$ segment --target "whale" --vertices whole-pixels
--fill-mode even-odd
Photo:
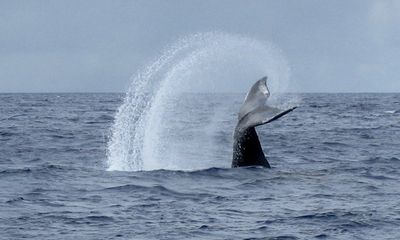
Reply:
[[[255,127],[263,125],[272,122],[282,117],[298,107],[294,107],[284,110],[267,105],[267,101],[270,95],[270,92],[267,85],[267,77],[265,76],[253,84],[246,96],[244,101],[239,110],[238,117],[238,121],[233,134],[234,141],[233,146],[232,168],[254,166],[259,166],[267,168],[271,168],[270,164],[265,156],[262,148]]]

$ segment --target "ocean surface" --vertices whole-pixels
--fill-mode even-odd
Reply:
[[[230,169],[232,135],[236,114],[235,110],[228,115],[219,116],[218,112],[226,113],[228,109],[239,109],[243,95],[224,96],[218,106],[218,96],[193,96],[194,103],[185,107],[191,109],[189,122],[180,112],[172,112],[171,117],[180,116],[169,121],[169,131],[163,130],[163,149],[153,156],[169,153],[165,158],[156,160],[176,170],[126,171],[110,171],[107,150],[115,114],[124,99],[124,94],[0,94],[0,239],[394,239],[400,239],[400,94],[299,94],[299,108],[280,120],[257,129],[263,148],[273,169],[251,168]],[[214,109],[211,122],[204,131],[204,123],[208,118],[209,102],[220,107]]]

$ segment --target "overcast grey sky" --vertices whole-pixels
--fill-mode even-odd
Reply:
[[[208,31],[218,31],[249,36],[264,41],[270,41],[282,49],[291,67],[291,79],[296,82],[298,91],[312,92],[316,91],[329,92],[400,92],[400,1],[392,0],[373,1],[365,0],[334,1],[314,0],[239,1],[229,0],[184,0],[102,1],[97,0],[75,1],[49,1],[39,0],[25,1],[1,0],[0,5],[0,92],[102,92],[125,91],[130,83],[130,76],[156,57],[165,47],[184,35]]]

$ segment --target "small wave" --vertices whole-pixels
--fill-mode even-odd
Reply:
[[[101,120],[111,121],[115,119],[113,118],[115,117],[108,115],[103,114],[99,116],[98,119]]]
[[[0,131],[0,136],[5,137],[10,137],[18,134],[10,132],[6,132],[2,131],[1,133]]]
[[[347,223],[346,223],[339,225],[343,228],[347,229],[351,229],[359,227],[367,227],[371,226],[371,225],[365,222],[361,221],[350,221]]]
[[[77,116],[73,116],[71,117],[67,117],[67,120],[71,122],[75,122],[73,123],[79,122],[80,118]]]
[[[84,217],[72,217],[68,215],[70,214],[74,214],[74,212],[66,211],[61,211],[63,212],[52,213],[48,213],[40,214],[40,213],[37,215],[41,215],[41,218],[48,218],[57,220],[61,220],[67,223],[68,224],[80,224],[78,225],[85,224],[92,224],[107,223],[115,221],[116,220],[112,217],[104,215],[92,215]]]
[[[114,221],[114,218],[108,216],[100,215],[92,215],[94,216],[89,216],[85,218],[92,221],[105,221],[107,222]]]
[[[7,175],[26,174],[50,174],[56,172],[62,171],[73,170],[73,168],[60,165],[50,164],[45,164],[40,166],[34,167],[26,167],[18,169],[15,169],[11,168],[0,171],[0,176],[3,175]]]
[[[187,173],[194,176],[200,176],[215,177],[219,178],[225,176],[223,175],[229,174],[230,170],[233,170],[230,168],[209,168],[207,169],[203,169],[199,170],[189,171]]]
[[[28,162],[38,162],[42,160],[41,158],[35,157],[37,158],[33,158],[29,160],[26,161]]]
[[[42,193],[51,191],[53,190],[41,188],[34,188],[29,194],[31,193],[34,194]]]
[[[150,193],[164,196],[168,196],[176,198],[189,198],[195,200],[200,200],[204,198],[215,198],[216,196],[211,194],[194,192],[192,193],[184,193],[173,190],[160,185],[146,186],[128,184],[126,185],[106,188],[101,191],[133,192],[137,193],[142,192],[146,192]]]
[[[86,121],[85,124],[92,125],[106,123],[110,121],[98,120],[94,120],[92,121]]]
[[[347,127],[335,128],[331,130],[334,132],[346,132],[346,133],[350,131],[354,131],[359,132],[367,130],[378,130],[385,129],[389,126],[387,125],[382,125],[378,126],[362,127]]]
[[[303,215],[295,217],[297,219],[337,219],[337,214],[336,214],[332,212],[329,212],[325,213],[321,213],[311,214]]]
[[[339,212],[340,213],[334,212],[323,212],[325,213],[320,213],[308,214],[295,217],[297,219],[311,219],[326,220],[330,220],[337,219],[341,217],[353,217],[358,215],[351,212],[347,212],[343,213]]]
[[[316,235],[315,238],[319,239],[323,239],[328,238],[328,235],[326,234],[318,234],[320,235]]]
[[[394,157],[371,157],[365,160],[364,161],[364,162],[370,164],[385,163],[392,164],[396,164],[400,163],[400,158]]]
[[[346,147],[349,145],[341,142],[337,142],[325,141],[321,143],[328,146],[335,146],[342,147]]]
[[[6,201],[6,203],[13,203],[22,201],[25,199],[22,197],[17,197]]]
[[[316,198],[320,198],[327,199],[334,197],[334,195],[330,194],[311,194],[310,197]]]
[[[74,134],[63,134],[61,135],[55,134],[51,135],[49,135],[50,138],[61,139],[73,139],[76,138],[72,135]]]
[[[41,168],[42,169],[46,169],[53,170],[51,169],[60,170],[65,170],[70,169],[70,167],[62,166],[63,165],[49,164],[44,164],[46,165],[42,165]]]
[[[347,107],[351,109],[364,110],[364,111],[367,110],[372,110],[376,109],[379,105],[375,103],[359,102],[361,103],[352,104]]]
[[[137,171],[140,173],[150,174],[153,176],[162,176],[163,178],[173,176],[171,177],[176,177],[176,175],[187,176],[198,176],[217,177],[221,177],[225,175],[226,174],[230,175],[228,174],[232,173],[233,168],[219,168],[214,167],[210,168],[191,170],[174,170],[162,169],[146,171]]]
[[[284,236],[271,237],[267,238],[263,237],[249,238],[245,238],[245,240],[266,240],[264,239],[273,240],[296,240],[300,238],[294,236],[288,235],[282,235]]]
[[[384,111],[384,113],[391,114],[393,114],[400,113],[400,110],[386,110],[388,111]]]
[[[19,117],[23,116],[27,116],[27,114],[15,114],[17,115],[12,115],[8,117],[0,119],[0,121],[11,120],[15,120]]]
[[[8,169],[0,171],[0,175],[3,174],[15,174],[24,173],[28,173],[32,172],[32,169],[27,167],[19,169]]]
[[[395,178],[390,177],[383,175],[378,175],[374,174],[369,171],[367,171],[363,176],[371,179],[380,180],[398,180]]]
[[[324,108],[329,107],[329,104],[310,104],[309,107],[314,108]]]
[[[365,139],[374,139],[375,138],[372,134],[362,133],[360,136],[360,138]]]

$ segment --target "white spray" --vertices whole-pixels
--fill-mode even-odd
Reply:
[[[216,122],[235,120],[236,112],[221,112],[221,108],[213,107],[208,114],[212,117],[209,124],[204,125],[204,129],[198,135],[200,139],[195,140],[196,134],[190,139],[184,139],[184,135],[170,134],[179,119],[173,119],[183,114],[170,114],[180,109],[176,106],[182,104],[186,92],[229,92],[246,91],[253,82],[264,75],[268,75],[270,92],[285,92],[289,82],[289,68],[281,52],[270,44],[242,36],[216,32],[196,34],[183,38],[166,50],[158,59],[134,76],[130,87],[122,104],[116,114],[111,136],[108,146],[108,170],[134,171],[141,170],[168,169],[182,169],[189,170],[213,167],[230,166],[230,155],[220,157],[221,151],[208,151],[214,146],[211,132],[219,130]],[[190,116],[192,121],[203,121],[199,115],[197,119],[194,110]],[[271,102],[277,102],[280,94],[271,95]],[[180,149],[182,141],[186,143],[184,149]],[[228,150],[232,145],[226,147]]]

